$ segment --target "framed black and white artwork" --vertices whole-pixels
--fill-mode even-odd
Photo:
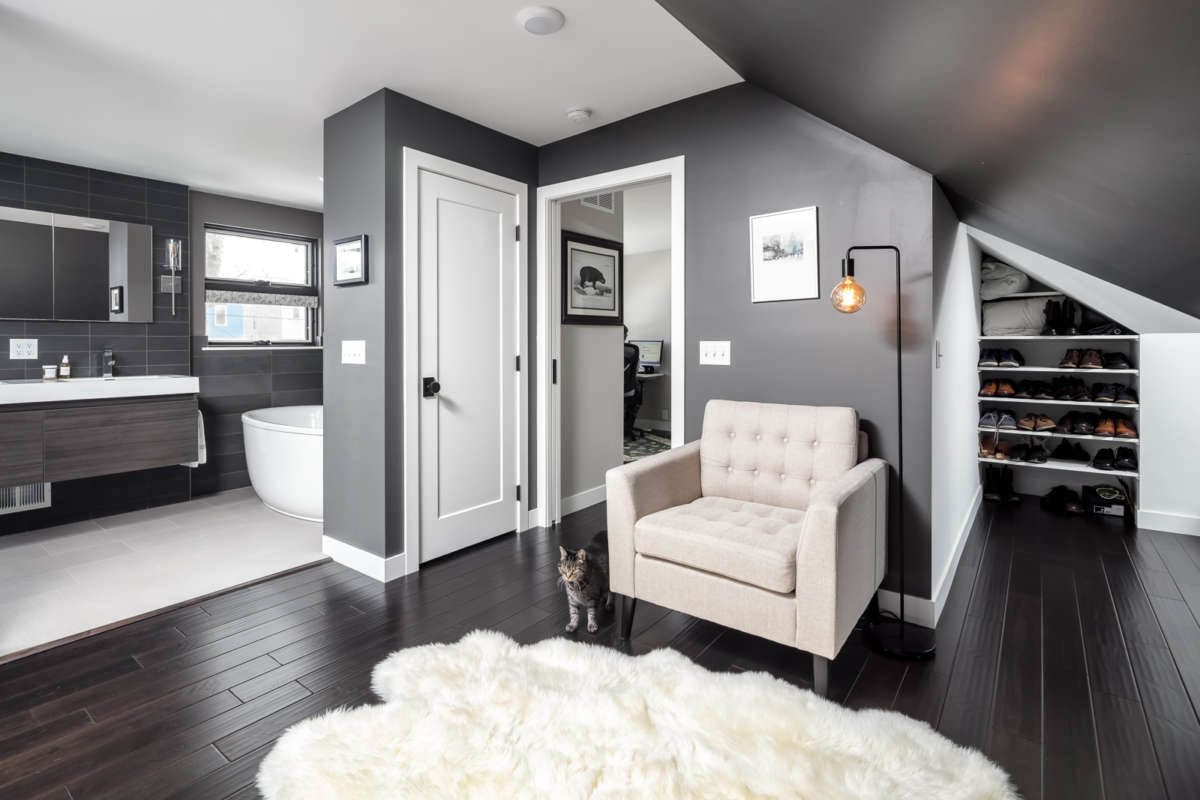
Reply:
[[[124,286],[110,287],[110,292],[109,313],[120,314],[124,313]]]
[[[334,284],[340,286],[368,283],[368,239],[366,234],[356,236],[336,240],[334,244],[335,252],[335,269]]]
[[[793,300],[815,299],[820,297],[817,207],[813,206],[750,217],[750,243],[752,302],[767,302]]]
[[[618,242],[568,231],[562,231],[562,309],[561,320],[563,324],[623,325],[623,245]]]

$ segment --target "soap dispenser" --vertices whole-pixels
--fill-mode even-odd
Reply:
[[[69,379],[71,376],[71,366],[68,354],[63,354],[59,369],[59,379]]]

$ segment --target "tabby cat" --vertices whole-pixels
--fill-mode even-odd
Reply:
[[[568,602],[570,618],[565,628],[566,632],[574,632],[579,626],[579,611],[581,607],[587,608],[587,631],[594,634],[598,629],[596,611],[601,602],[609,612],[613,606],[613,598],[609,589],[607,535],[602,531],[595,536],[586,548],[571,553],[560,546],[560,559],[558,566],[560,581],[564,586]]]

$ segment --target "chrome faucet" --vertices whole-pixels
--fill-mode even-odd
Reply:
[[[114,369],[116,362],[112,349],[104,349],[102,357],[102,374],[104,379],[114,379]]]

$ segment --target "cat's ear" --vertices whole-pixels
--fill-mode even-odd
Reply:
[[[587,553],[585,549],[581,549],[577,551],[576,556],[579,561],[587,561]]]
[[[560,553],[560,560],[566,560],[568,555],[566,549],[561,546],[559,547]]]

